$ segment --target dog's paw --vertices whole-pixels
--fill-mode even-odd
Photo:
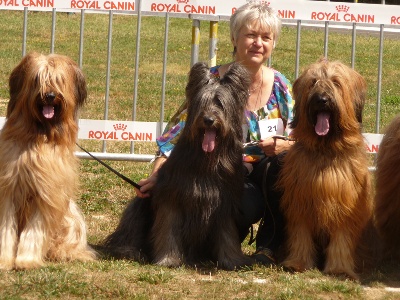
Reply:
[[[17,270],[23,270],[39,268],[43,266],[44,264],[45,263],[41,260],[36,260],[22,259],[17,257],[17,258],[15,261],[15,267],[13,267]]]
[[[14,261],[12,260],[0,259],[0,270],[6,270],[4,271],[11,270],[14,268]]]
[[[286,260],[282,262],[282,265],[284,269],[290,272],[303,272],[309,269],[311,269],[315,266],[311,263],[307,263],[300,260],[296,260],[292,259],[290,260]]]
[[[172,256],[166,256],[162,258],[155,261],[155,264],[162,266],[171,267],[177,267],[181,265],[182,264],[182,260],[176,257]]]
[[[235,270],[244,269],[253,265],[255,261],[251,258],[247,256],[243,255],[241,255],[237,257],[227,257],[218,259],[217,263],[218,267],[219,267],[226,270]]]
[[[342,277],[348,279],[354,280],[355,281],[359,281],[360,279],[359,275],[358,275],[352,270],[348,268],[332,269],[325,268],[323,271],[323,273],[330,275],[332,275],[338,277]]]

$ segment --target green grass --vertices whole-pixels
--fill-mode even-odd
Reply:
[[[399,299],[400,293],[386,291],[385,287],[400,287],[400,265],[385,265],[363,274],[361,284],[343,279],[324,275],[315,269],[299,274],[290,274],[278,268],[265,268],[260,266],[235,272],[230,272],[207,268],[192,269],[183,267],[176,269],[164,268],[121,260],[102,259],[89,263],[50,264],[40,270],[0,272],[0,299],[102,299],[106,298],[135,299]],[[91,243],[96,244],[106,237],[114,229],[125,206],[134,194],[133,188],[94,161],[82,160],[80,165],[81,185],[78,203],[85,214]],[[114,14],[110,87],[109,120],[128,120],[132,119],[133,83],[135,66],[136,16]],[[156,17],[144,17],[142,21],[137,117],[138,121],[158,121],[160,113],[162,63],[165,19]],[[86,14],[85,19],[85,40],[83,52],[83,67],[88,83],[89,101],[81,114],[82,118],[103,119],[106,77],[108,14]],[[184,19],[170,18],[165,113],[165,122],[169,119],[183,100],[186,77],[190,66],[192,21]],[[0,32],[1,36],[0,59],[0,116],[5,116],[8,94],[8,75],[21,58],[23,13],[0,10]],[[369,87],[364,116],[364,127],[366,132],[374,132],[377,91],[377,69],[379,40],[376,35],[358,34],[356,44],[356,57],[355,68],[366,78]],[[400,109],[399,65],[398,52],[400,40],[386,39],[384,45],[381,120],[382,129]],[[55,52],[67,55],[78,61],[80,15],[58,13],[56,27]],[[50,52],[51,13],[29,12],[28,20],[27,51]],[[272,60],[272,66],[283,73],[293,82],[295,74],[295,50],[296,30],[291,27],[284,27]],[[324,38],[322,30],[305,29],[301,33],[301,48],[300,69],[322,57]],[[329,50],[328,55],[331,60],[338,59],[350,65],[351,49],[351,35],[331,31],[329,37]],[[148,163],[113,161],[110,165],[135,181],[148,176],[152,166]],[[231,60],[232,47],[229,40],[228,23],[221,22],[218,29],[219,35],[217,62],[224,63]],[[208,22],[201,22],[200,60],[208,61]],[[108,152],[129,152],[129,144],[120,142],[108,142]],[[155,148],[153,143],[136,143],[135,150],[143,154],[153,153]],[[81,141],[90,151],[100,151],[101,143],[94,141]],[[243,250],[250,255],[254,250],[254,246],[243,243]]]

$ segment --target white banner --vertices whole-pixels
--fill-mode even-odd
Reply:
[[[347,23],[372,24],[400,25],[400,5],[394,5],[368,4],[319,1],[297,0],[270,0],[264,1],[276,9],[283,20],[323,21]],[[240,6],[247,2],[247,0],[233,0],[227,1],[205,0],[142,0],[141,12],[156,13],[174,13],[188,15],[219,16],[230,16]],[[82,9],[100,11],[107,11],[111,10],[125,12],[137,12],[138,1],[96,0],[0,0],[0,9],[11,10],[23,10],[25,6],[32,10],[47,11],[52,9],[73,10],[80,10]]]
[[[78,138],[81,139],[107,140],[118,141],[137,141],[154,142],[157,137],[161,135],[158,122],[147,122],[125,121],[96,120],[95,120],[81,119],[79,121],[79,131]],[[162,129],[166,126],[164,123]]]
[[[158,122],[147,122],[125,121],[95,120],[85,119],[80,119],[78,125],[79,126],[78,139],[106,140],[117,141],[126,141],[130,142],[134,141],[155,142],[156,138],[161,135]],[[0,117],[0,130],[4,125],[5,121],[5,117]],[[163,123],[162,131],[165,127],[166,123]]]
[[[363,135],[366,141],[367,153],[378,153],[379,149],[379,146],[382,140],[383,136],[383,134],[365,133]]]
[[[271,0],[265,1],[277,11],[282,19],[286,19],[312,21],[323,21],[352,23],[400,25],[400,6],[373,4],[345,3],[298,0]],[[242,0],[219,1],[207,0],[162,0],[158,1],[143,1],[142,7],[142,11],[151,12],[162,12],[209,15],[220,16],[230,16],[240,6],[247,2]]]
[[[127,1],[105,0],[0,0],[0,9],[11,10],[22,10],[28,6],[29,10],[42,11],[48,11],[53,9],[68,10],[79,10],[83,9],[90,10],[99,10],[110,11],[108,10],[121,11],[134,12],[136,9],[136,5],[135,1]]]
[[[159,123],[155,122],[118,121],[101,120],[79,119],[79,128],[78,139],[84,139],[103,140],[137,142],[142,141],[151,142],[155,142],[156,138],[161,135],[159,128]],[[379,145],[383,137],[383,134],[365,133],[363,134],[366,144],[366,149],[368,153],[377,153],[379,149]],[[5,122],[5,117],[0,117],[0,129],[2,128]],[[165,128],[166,123],[164,123],[162,128]]]

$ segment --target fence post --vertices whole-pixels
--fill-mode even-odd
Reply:
[[[24,7],[24,13],[23,30],[22,48],[22,57],[24,57],[26,53],[26,45],[27,31],[27,27],[28,11],[28,7]]]
[[[299,69],[300,51],[301,31],[301,20],[298,20],[297,23],[297,28],[296,45],[296,49],[295,66],[295,79],[297,79],[299,75]]]
[[[351,66],[354,70],[355,64],[355,56],[356,40],[356,23],[353,23],[352,38],[352,42],[351,59]]]
[[[111,9],[109,12],[109,20],[108,37],[107,56],[107,60],[106,81],[106,88],[105,101],[104,120],[108,120],[108,112],[109,100],[110,80],[111,59],[112,39],[112,28],[113,16],[113,12]],[[102,147],[102,152],[106,152],[106,142],[104,139]]]
[[[81,11],[80,29],[80,33],[79,48],[79,66],[82,70],[83,66],[83,50],[84,32],[84,23],[85,11],[83,8]]]
[[[200,32],[200,21],[195,19],[194,19],[192,23],[192,40],[191,59],[191,66],[193,66],[197,61],[198,63],[199,52]]]
[[[134,121],[136,121],[138,92],[139,69],[140,53],[141,22],[141,10],[142,0],[140,0],[136,3],[138,3],[137,10],[137,23],[136,44],[135,64],[134,85],[133,98],[132,119]],[[130,152],[134,154],[134,143],[132,140],[130,147]]]
[[[55,43],[55,38],[56,20],[56,10],[54,7],[52,10],[52,21],[51,38],[51,42],[50,53],[54,53]]]
[[[218,30],[218,22],[216,21],[210,21],[210,30],[209,39],[210,37],[209,46],[209,66],[212,67],[216,65],[217,44]]]
[[[376,127],[375,132],[379,134],[380,128],[380,121],[381,95],[382,75],[382,66],[383,54],[384,30],[384,26],[382,23],[380,26],[380,37],[379,52],[378,73],[377,99],[376,118]]]
[[[163,68],[162,75],[162,85],[161,100],[160,117],[159,128],[159,132],[162,133],[163,129],[164,111],[165,103],[166,79],[167,75],[166,73],[167,67],[168,47],[169,22],[169,13],[166,13],[165,23],[164,44]]]
[[[325,30],[324,47],[324,57],[328,58],[328,47],[329,31],[329,21],[325,21]]]

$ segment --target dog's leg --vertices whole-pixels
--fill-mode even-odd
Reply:
[[[106,252],[117,258],[125,258],[140,261],[149,261],[149,235],[151,227],[153,223],[153,213],[151,205],[152,203],[151,198],[143,198],[135,197],[127,206],[123,213],[120,221],[115,231],[111,234],[102,242],[100,247],[103,247],[105,252]]]
[[[93,249],[88,246],[87,239],[87,235],[86,224],[82,213],[74,201],[70,201],[69,210],[69,215],[71,216],[69,220],[68,233],[65,239],[68,243],[71,243],[74,247],[75,251],[73,251],[72,259],[77,259],[83,261],[88,261],[92,260],[96,258],[96,253]]]
[[[231,270],[242,267],[251,265],[253,263],[252,259],[244,255],[242,251],[237,229],[233,220],[227,220],[223,224],[224,227],[219,230],[215,235],[214,248],[214,252],[217,259],[218,266],[224,269]]]
[[[181,230],[179,222],[180,218],[179,214],[173,211],[172,207],[160,207],[157,211],[154,224],[151,231],[151,236],[153,244],[153,259],[155,264],[171,267],[176,267],[182,264],[183,260],[183,254],[181,250]]]
[[[15,255],[18,237],[17,236],[17,222],[16,217],[14,213],[15,209],[12,201],[7,199],[7,197],[0,200],[0,250],[0,270],[11,270],[14,266]]]
[[[294,271],[302,271],[313,268],[315,265],[316,250],[310,230],[306,224],[297,223],[288,226],[288,256],[282,264],[286,267]]]
[[[17,252],[15,262],[15,269],[30,269],[39,267],[43,265],[44,263],[43,259],[44,255],[44,248],[47,248],[47,244],[45,242],[48,236],[48,232],[44,229],[44,219],[39,210],[35,210],[27,221],[23,229],[20,234]]]
[[[58,235],[58,239],[54,246],[49,249],[48,255],[49,259],[59,261],[77,260],[84,261],[89,261],[95,259],[96,255],[95,251],[90,248],[87,243],[87,238],[86,227],[83,215],[82,214],[74,201],[70,200],[68,211],[64,217],[64,223]]]
[[[339,275],[344,274],[352,279],[357,280],[359,279],[358,275],[354,272],[355,265],[354,260],[355,242],[356,244],[357,240],[354,235],[349,232],[348,229],[343,227],[342,229],[337,228],[336,230],[331,233],[330,242],[327,249],[325,266],[324,273],[333,274]]]

